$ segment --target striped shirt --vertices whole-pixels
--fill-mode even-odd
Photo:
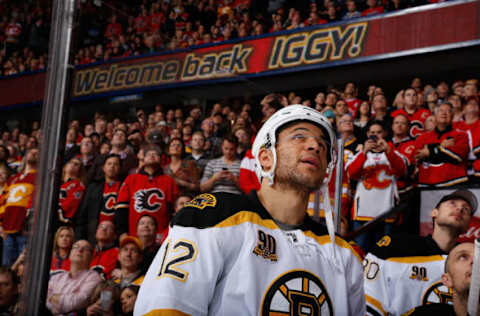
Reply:
[[[240,168],[240,160],[236,160],[231,164],[226,164],[222,155],[222,157],[215,159],[210,160],[205,167],[201,180],[201,184],[202,183],[208,180],[215,174],[222,171],[224,167],[236,176],[235,177],[239,178]],[[242,194],[241,190],[237,186],[236,184],[229,180],[218,180],[214,185],[211,191],[212,193],[220,192],[224,192],[236,194]]]

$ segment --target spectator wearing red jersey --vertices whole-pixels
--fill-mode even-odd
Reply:
[[[377,0],[367,0],[367,9],[363,10],[362,12],[362,16],[374,15],[383,13],[384,11],[384,10],[383,6],[378,5],[378,4]]]
[[[358,92],[357,88],[353,82],[348,82],[345,86],[345,88],[343,94],[343,98],[346,103],[347,103],[349,110],[352,114],[354,117],[362,101],[361,100],[357,98]]]
[[[327,22],[328,21],[319,17],[317,12],[316,11],[312,11],[309,13],[309,17],[304,21],[304,25],[306,26],[310,26],[322,24],[326,24]]]
[[[75,157],[66,163],[63,169],[62,176],[63,183],[60,188],[60,192],[58,214],[58,225],[73,225],[73,219],[81,202],[85,189],[84,183],[86,178],[85,170],[80,159]]]
[[[117,37],[121,35],[122,33],[122,27],[120,23],[118,22],[117,21],[117,17],[116,15],[112,15],[110,19],[110,23],[106,26],[106,28],[104,36],[108,39],[112,39],[112,37]]]
[[[466,162],[469,150],[468,138],[467,133],[459,130],[454,130],[452,127],[453,107],[448,101],[436,106],[434,112],[436,124],[436,128],[430,132],[426,132],[418,137],[415,143],[416,151],[415,157],[418,165],[419,182],[419,186],[447,187],[468,181]]]
[[[148,17],[149,23],[151,27],[151,32],[154,32],[161,29],[166,19],[165,13],[162,10],[161,12],[158,3],[153,3],[152,6],[150,14]]]
[[[119,235],[126,234],[136,236],[136,224],[141,216],[145,214],[149,214],[157,220],[158,226],[157,234],[161,236],[167,227],[173,212],[173,204],[178,194],[178,187],[174,180],[167,175],[163,174],[161,166],[161,149],[154,145],[150,145],[144,149],[144,167],[136,174],[130,174],[122,185],[118,195],[115,216],[115,221]]]
[[[121,166],[121,160],[119,156],[114,154],[110,154],[104,159],[103,168],[103,172],[104,176],[102,180],[92,182],[87,186],[84,197],[78,209],[75,220],[75,232],[78,239],[88,239],[92,244],[96,243],[94,237],[99,223],[107,220],[114,222],[114,214],[117,196],[121,183],[119,180],[119,173]]]
[[[423,133],[424,129],[425,120],[432,113],[428,110],[423,108],[419,108],[417,105],[417,92],[412,88],[407,88],[404,92],[404,108],[394,111],[391,115],[393,118],[400,114],[402,114],[408,118],[410,126],[409,133],[409,137],[415,138],[422,133]]]
[[[105,279],[109,279],[113,270],[115,269],[118,256],[119,250],[114,244],[116,239],[115,229],[115,225],[110,221],[104,221],[99,224],[95,235],[96,241],[96,245],[93,252],[93,257],[90,263],[90,268],[96,271]]]
[[[50,276],[51,276],[60,272],[69,271],[70,269],[70,263],[69,256],[74,240],[74,232],[72,228],[68,226],[62,226],[57,229],[54,238],[53,252],[50,271]]]
[[[480,110],[478,102],[475,98],[470,98],[466,103],[463,110],[463,120],[453,123],[453,127],[465,131],[471,131],[480,125]],[[473,137],[473,131],[472,135]]]
[[[12,16],[9,23],[6,25],[5,30],[5,41],[7,45],[7,51],[10,50],[16,50],[19,46],[20,36],[21,38],[22,32],[22,26],[17,20],[14,16]]]
[[[471,80],[468,80],[464,87],[464,99],[468,101],[470,98],[474,98],[478,101],[479,98],[477,85],[476,85],[475,81]]]
[[[141,8],[139,15],[134,19],[134,27],[136,34],[142,35],[142,34],[146,33],[149,29],[149,23],[148,14],[146,9],[144,5],[142,5]]]
[[[25,247],[27,237],[24,230],[28,211],[32,206],[32,202],[34,194],[34,189],[36,174],[36,169],[38,161],[38,149],[34,148],[27,151],[24,160],[24,168],[10,180],[7,190],[7,197],[4,203],[0,207],[0,218],[2,223],[3,249],[2,264],[10,266],[20,254]]]

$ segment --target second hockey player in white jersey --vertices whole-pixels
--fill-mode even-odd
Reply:
[[[308,107],[293,105],[284,108],[273,115],[260,130],[253,146],[253,154],[257,162],[256,170],[261,182],[261,190],[248,196],[237,196],[229,194],[202,194],[189,203],[173,220],[169,234],[151,266],[141,287],[135,307],[134,315],[365,315],[365,305],[361,261],[349,244],[306,215],[309,194],[324,182],[327,167],[332,168],[335,162],[335,136],[329,122],[318,112]]]

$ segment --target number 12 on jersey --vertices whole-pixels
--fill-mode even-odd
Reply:
[[[195,243],[191,241],[181,239],[173,244],[169,239],[166,245],[165,251],[159,273],[157,279],[164,277],[170,277],[177,280],[184,282],[187,280],[189,272],[183,270],[178,267],[188,262],[192,262],[196,259],[198,252],[197,247]]]

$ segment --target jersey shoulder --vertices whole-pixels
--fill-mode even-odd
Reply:
[[[456,315],[454,310],[453,305],[441,303],[431,303],[433,304],[424,305],[416,307],[410,310],[406,313],[405,312],[404,316],[428,316],[432,315],[443,316],[454,316]]]
[[[426,237],[403,233],[397,234],[389,234],[382,237],[375,245],[370,252],[377,257],[384,260],[399,257],[410,257],[431,256],[444,254],[432,238],[428,236]]]
[[[171,226],[177,225],[186,227],[203,228],[213,227],[231,217],[243,211],[257,214],[261,217],[265,217],[259,211],[261,204],[250,196],[227,193],[204,193],[197,196],[185,204],[184,208],[178,212],[172,220]]]

